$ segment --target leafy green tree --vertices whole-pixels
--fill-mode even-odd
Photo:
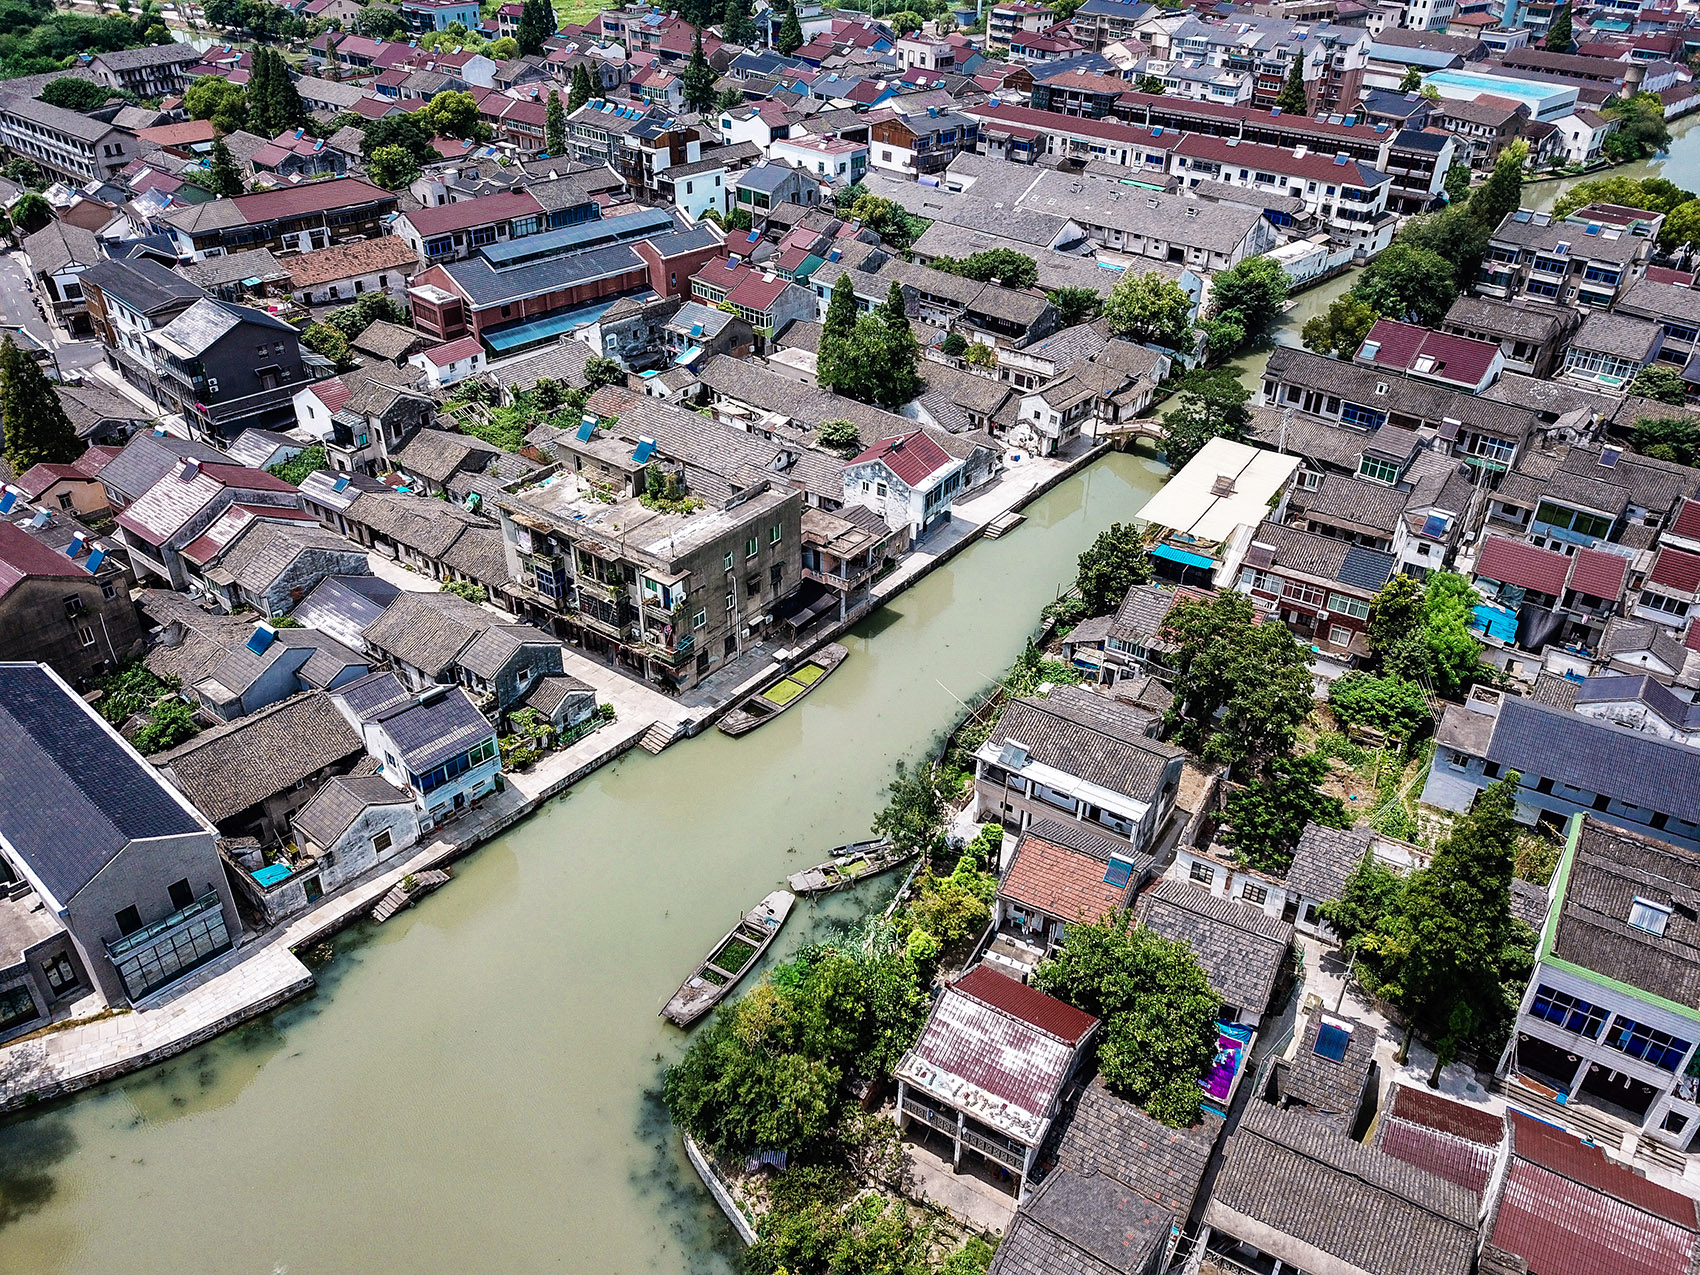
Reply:
[[[1103,1077],[1112,1090],[1145,1109],[1152,1117],[1174,1127],[1190,1127],[1199,1117],[1202,1091],[1197,1083],[1215,1058],[1220,1004],[1191,948],[1134,925],[1132,914],[1121,910],[1091,924],[1067,926],[1063,945],[1037,968],[1032,983],[1041,990],[1103,1020],[1099,1059]]]
[[[1469,212],[1492,231],[1497,229],[1506,217],[1519,208],[1524,167],[1528,157],[1528,145],[1519,139],[1506,148],[1499,157],[1489,178],[1473,192],[1467,206]]]
[[[580,62],[574,69],[566,110],[570,113],[576,111],[587,103],[594,95],[590,77],[585,63]]]
[[[831,290],[828,308],[823,324],[823,342],[828,338],[844,339],[854,332],[858,311],[858,307],[851,275],[847,269],[840,276]]]
[[[1164,638],[1175,646],[1175,702],[1170,711],[1184,741],[1211,762],[1235,765],[1290,753],[1299,727],[1315,704],[1308,652],[1282,623],[1258,623],[1251,600],[1237,591],[1206,600],[1183,600],[1175,604],[1165,621]]]
[[[1349,294],[1385,317],[1409,321],[1427,327],[1438,326],[1459,293],[1452,264],[1433,250],[1396,241],[1370,262]]]
[[[1371,604],[1367,633],[1367,637],[1373,658],[1379,663],[1418,632],[1423,621],[1423,592],[1421,584],[1412,576],[1402,573],[1393,576],[1377,593]]]
[[[1417,66],[1413,65],[1407,68],[1398,86],[1398,92],[1407,94],[1416,92],[1421,88],[1423,79],[1421,70]]]
[[[1093,321],[1103,312],[1104,300],[1095,289],[1081,286],[1068,286],[1048,291],[1047,298],[1057,312],[1059,325],[1066,328]]]
[[[153,756],[176,747],[200,733],[200,727],[190,706],[181,699],[173,697],[163,701],[151,710],[149,722],[136,733],[130,742],[144,756]]]
[[[604,356],[593,356],[585,362],[583,373],[587,390],[592,393],[601,388],[611,385],[624,385],[627,373],[618,361]]]
[[[1397,242],[1429,251],[1446,260],[1452,267],[1454,281],[1461,286],[1475,280],[1482,260],[1486,254],[1493,231],[1463,208],[1453,206],[1436,213],[1411,219],[1398,231]]]
[[[1304,79],[1304,58],[1302,50],[1290,56],[1288,71],[1275,105],[1286,114],[1305,116],[1308,112],[1308,102]]]
[[[1382,640],[1388,643],[1380,653],[1383,671],[1424,685],[1443,698],[1456,698],[1471,685],[1489,675],[1489,671],[1481,662],[1481,646],[1470,626],[1477,597],[1468,579],[1454,572],[1434,572],[1424,579],[1421,590],[1421,615],[1416,625],[1401,636]],[[1382,633],[1390,620],[1402,607],[1383,611]],[[1378,640],[1372,608],[1371,643]]]
[[[127,663],[102,678],[98,684],[102,694],[97,705],[102,716],[114,726],[123,727],[135,715],[147,709],[181,684],[177,678],[159,678],[138,659]]]
[[[1380,316],[1376,310],[1359,297],[1349,293],[1333,301],[1325,313],[1314,316],[1304,324],[1300,337],[1304,346],[1316,353],[1346,359],[1354,356]]]
[[[1668,365],[1650,365],[1639,370],[1631,380],[1628,387],[1628,393],[1657,401],[1668,405],[1681,406],[1687,401],[1688,394],[1687,385],[1680,371]]]
[[[944,257],[937,258],[929,264],[937,270],[982,282],[997,282],[1008,288],[1025,289],[1035,287],[1038,281],[1038,267],[1032,257],[1014,250],[1001,248],[981,251],[961,260]]]
[[[36,360],[18,348],[9,332],[0,343],[0,420],[4,431],[5,459],[19,476],[37,463],[69,464],[86,450],[59,399]]]
[[[10,181],[26,190],[39,190],[45,187],[46,181],[41,169],[32,160],[22,157],[16,157],[6,162],[0,170],[0,174]]]
[[[550,156],[563,156],[567,151],[565,113],[558,90],[551,89],[545,110],[545,148]]]
[[[702,45],[700,29],[694,36],[692,55],[681,79],[684,102],[687,108],[700,114],[706,114],[712,110],[717,99],[718,91],[715,86],[718,76],[707,60]]]
[[[269,467],[267,472],[298,488],[312,474],[329,468],[325,446],[316,444],[303,450],[288,460]]]
[[[1700,242],[1700,200],[1689,200],[1667,214],[1659,235],[1659,248],[1666,253],[1675,253],[1686,247]]]
[[[1288,296],[1290,279],[1278,262],[1267,256],[1257,254],[1214,276],[1210,296],[1211,315],[1218,319],[1227,319],[1237,323],[1247,340],[1255,340],[1265,335],[1278,321]]]
[[[423,117],[425,123],[437,136],[470,141],[486,141],[493,134],[490,126],[481,120],[477,101],[469,91],[445,90],[436,93],[418,114]]]
[[[54,106],[82,113],[92,112],[106,103],[116,93],[104,85],[92,81],[70,77],[63,77],[48,81],[37,94],[40,100]]]
[[[556,20],[550,0],[522,0],[522,10],[515,34],[521,56],[540,55],[544,50],[544,41],[556,33]]]
[[[1465,203],[1469,195],[1473,175],[1468,164],[1461,161],[1454,161],[1449,167],[1443,180],[1444,189],[1450,204],[1457,205]]]
[[[349,339],[339,329],[328,324],[316,322],[308,325],[301,333],[300,344],[332,361],[341,372],[353,367]]]
[[[1206,339],[1206,362],[1212,366],[1219,365],[1236,355],[1247,342],[1246,331],[1234,315],[1223,317],[1214,317],[1204,320],[1199,326]]]
[[[1171,469],[1177,470],[1189,462],[1210,439],[1220,437],[1243,442],[1253,418],[1247,407],[1251,394],[1228,369],[1200,370],[1186,374],[1179,385],[1177,405],[1164,416],[1164,452]]]
[[[1336,680],[1329,688],[1329,702],[1336,718],[1344,725],[1370,727],[1391,737],[1409,738],[1430,722],[1430,710],[1426,696],[1418,684],[1394,675],[1378,677],[1362,670],[1355,670]]]
[[[10,210],[11,220],[21,234],[32,234],[44,228],[54,220],[53,206],[38,192],[30,191],[21,196]]]
[[[1137,81],[1136,88],[1138,92],[1155,96],[1163,96],[1166,92],[1166,85],[1160,77],[1150,74],[1145,74]]]
[[[385,294],[378,291],[364,294],[358,301],[332,311],[325,316],[324,322],[335,328],[351,341],[373,323],[380,320],[405,326],[409,323],[406,309]],[[467,381],[462,385],[474,385],[477,381]]]
[[[1700,448],[1700,426],[1693,417],[1637,418],[1631,434],[1631,444],[1638,451],[1651,457],[1686,465],[1691,464]]]
[[[1323,792],[1319,786],[1329,773],[1326,757],[1315,753],[1299,757],[1275,757],[1266,778],[1233,791],[1227,798],[1225,812],[1227,823],[1220,837],[1240,861],[1261,872],[1284,875],[1292,863],[1293,854],[1307,824],[1313,822],[1332,829],[1352,826],[1344,804],[1339,798]]]
[[[725,41],[746,47],[752,46],[756,38],[756,29],[748,11],[747,0],[727,0],[722,15],[722,36]]]
[[[902,285],[893,279],[884,303],[877,309],[873,320],[878,326],[877,338],[881,354],[879,370],[880,380],[875,399],[881,406],[894,409],[909,402],[921,393],[924,384],[919,374],[920,352],[907,312]]]
[[[1638,160],[1663,152],[1670,146],[1671,133],[1664,115],[1663,103],[1657,93],[1640,92],[1607,104],[1602,113],[1616,121],[1618,128],[1607,136],[1602,147],[1608,157],[1618,162]]]
[[[380,40],[395,40],[403,38],[407,33],[407,27],[398,10],[392,6],[379,3],[369,3],[361,8],[352,24],[357,34]]]
[[[730,87],[721,91],[715,103],[715,111],[722,113],[736,109],[744,104],[745,99],[741,90]]]
[[[1682,205],[1695,199],[1695,195],[1664,178],[1636,178],[1614,174],[1576,183],[1560,195],[1553,207],[1553,218],[1563,218],[1578,209],[1592,203],[1609,203],[1670,214]]]
[[[1354,961],[1363,954],[1365,941],[1373,941],[1386,917],[1399,909],[1405,883],[1404,879],[1375,857],[1373,851],[1366,851],[1363,858],[1347,879],[1339,899],[1323,903],[1318,910],[1338,938],[1341,946]],[[1376,982],[1370,978],[1365,980],[1373,988]]]
[[[1127,273],[1116,283],[1103,310],[1112,334],[1139,343],[1150,343],[1177,350],[1187,347],[1191,341],[1192,300],[1188,293],[1174,280],[1153,271],[1142,274]]]
[[[836,419],[824,422],[817,429],[817,441],[825,448],[841,455],[851,456],[863,449],[858,428],[852,420]]]
[[[373,151],[367,162],[367,175],[372,182],[387,190],[399,190],[405,188],[420,176],[420,167],[408,151],[399,146],[381,146]]]
[[[775,38],[775,46],[782,55],[789,56],[804,44],[804,39],[795,6],[794,0],[786,0],[784,16]]]
[[[931,853],[942,847],[946,809],[933,768],[928,765],[909,770],[901,760],[897,766],[896,776],[888,787],[888,802],[873,822],[871,830],[905,850]]]
[[[209,168],[209,185],[215,195],[230,197],[244,193],[245,187],[241,171],[224,140],[220,138],[213,143]]]
[[[1150,562],[1137,525],[1116,523],[1098,535],[1091,546],[1079,555],[1076,586],[1088,616],[1108,615],[1118,608],[1130,589],[1151,579]]]

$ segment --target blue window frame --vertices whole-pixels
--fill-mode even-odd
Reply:
[[[1604,1043],[1613,1048],[1667,1071],[1676,1071],[1691,1048],[1691,1043],[1620,1015],[1614,1021]]]
[[[1607,1011],[1602,1007],[1541,984],[1537,989],[1530,1011],[1533,1015],[1565,1030],[1589,1039],[1596,1039],[1607,1016]]]
[[[1346,401],[1342,406],[1341,419],[1347,423],[1356,425],[1368,429],[1377,429],[1387,421],[1386,413]]]

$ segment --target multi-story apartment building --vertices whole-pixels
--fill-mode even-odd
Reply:
[[[87,63],[87,68],[97,80],[111,88],[126,90],[144,99],[180,94],[189,84],[187,70],[202,61],[203,55],[190,44],[174,41],[169,43],[94,54]]]
[[[206,294],[200,288],[151,258],[141,257],[130,261],[104,260],[84,271],[80,278],[94,332],[101,343],[109,366],[156,402],[162,401],[157,353],[147,338],[149,333],[168,324]]]
[[[479,248],[536,233],[543,227],[543,209],[536,199],[523,190],[496,193],[401,213],[394,223],[394,231],[425,265],[465,259]]]
[[[569,146],[575,162],[612,168],[634,192],[654,199],[659,193],[656,175],[674,165],[694,163],[701,159],[699,129],[681,125],[668,113],[655,109],[594,99],[569,116]]]
[[[357,238],[371,238],[385,232],[384,219],[398,210],[397,196],[358,178],[347,177],[194,204],[168,211],[160,217],[161,228],[172,235],[181,256],[200,260],[252,248],[305,252]]]
[[[987,50],[994,55],[1007,53],[1012,38],[1021,33],[1043,31],[1058,23],[1057,14],[1046,6],[1023,0],[1007,0],[1007,3],[993,4],[987,17]]]
[[[247,428],[286,428],[294,422],[293,395],[316,376],[303,359],[297,329],[262,310],[204,297],[163,327],[148,332],[146,338],[153,349],[163,407],[182,416],[193,432],[211,441],[228,441]]]
[[[585,471],[570,472],[498,500],[513,587],[532,619],[665,687],[683,691],[764,638],[778,605],[800,582],[802,493],[775,479],[736,484],[678,464],[653,464],[655,443],[604,439],[620,453],[618,464],[641,463],[641,494],[607,501]],[[587,417],[578,434],[588,442],[598,437],[595,417]],[[690,491],[693,471],[703,492]]]
[[[872,166],[907,175],[933,174],[944,170],[960,152],[974,150],[978,140],[978,123],[970,116],[934,106],[922,113],[898,114],[873,124],[869,158]]]
[[[1508,215],[1494,233],[1477,279],[1476,290],[1486,296],[1507,299],[1519,297],[1568,305],[1608,308],[1644,276],[1663,217],[1649,214],[1629,228],[1588,217],[1590,209],[1582,209],[1561,221],[1554,221],[1549,214],[1523,209]]]
[[[110,182],[133,160],[138,158],[145,146],[132,134],[96,117],[50,105],[20,93],[15,95],[0,90],[0,144],[11,154],[33,160],[49,178],[79,187],[91,181]]]

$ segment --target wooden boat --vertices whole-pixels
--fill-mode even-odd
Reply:
[[[755,965],[777,935],[795,902],[795,895],[782,890],[770,893],[712,948],[708,957],[685,982],[662,1010],[660,1015],[681,1027],[689,1026],[720,1002]]]
[[[813,895],[844,889],[889,870],[912,858],[915,852],[896,849],[883,839],[854,843],[836,848],[830,861],[791,875],[789,879],[790,890],[799,895]]]
[[[848,650],[838,643],[829,643],[815,652],[795,668],[777,678],[767,686],[748,696],[722,718],[718,725],[722,732],[735,737],[745,734],[789,708],[816,687],[847,658]]]

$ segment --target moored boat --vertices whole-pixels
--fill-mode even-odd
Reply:
[[[827,862],[791,875],[789,879],[790,890],[799,895],[810,895],[830,892],[846,888],[891,869],[913,857],[914,852],[896,848],[883,838],[855,843],[836,848]]]
[[[735,737],[749,732],[789,708],[816,687],[847,658],[848,650],[838,643],[828,643],[797,666],[744,699],[722,718],[718,725],[722,732]]]
[[[777,935],[795,902],[795,896],[787,890],[771,892],[712,948],[708,956],[678,990],[661,1011],[661,1015],[681,1027],[689,1026],[720,1002],[754,966]]]

